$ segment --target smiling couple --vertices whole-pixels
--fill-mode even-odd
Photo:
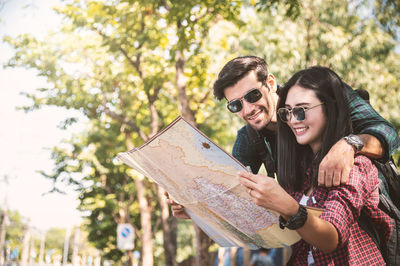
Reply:
[[[231,154],[244,165],[250,167],[253,173],[243,172],[238,173],[237,177],[258,206],[277,211],[280,215],[280,225],[297,231],[303,239],[292,247],[292,255],[288,264],[350,265],[357,264],[379,265],[384,262],[378,249],[367,233],[360,228],[357,222],[361,209],[365,208],[376,226],[390,235],[393,225],[392,219],[378,209],[379,198],[378,189],[379,182],[377,169],[368,158],[379,158],[383,161],[387,160],[399,145],[398,135],[392,126],[375,112],[373,108],[359,97],[357,93],[341,80],[337,74],[328,68],[317,66],[298,71],[278,92],[275,77],[268,71],[266,63],[263,59],[253,56],[243,56],[229,61],[220,72],[214,86],[214,94],[218,100],[227,99],[227,109],[240,117],[263,138],[266,150],[273,159],[277,170],[277,182],[273,179],[257,173],[263,162],[251,144],[246,127],[240,128]],[[181,205],[177,204],[172,200],[168,200],[174,215],[179,218],[189,218]],[[320,217],[308,215],[304,206],[318,207],[325,209]]]

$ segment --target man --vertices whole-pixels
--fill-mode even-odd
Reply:
[[[228,110],[242,118],[250,127],[260,134],[264,141],[266,151],[276,164],[276,144],[277,122],[276,108],[279,97],[277,91],[277,83],[273,75],[268,72],[266,62],[261,58],[253,56],[245,56],[233,59],[224,66],[220,72],[213,88],[215,97],[219,100],[226,99],[228,103]],[[327,187],[339,185],[348,181],[349,172],[353,165],[355,153],[360,153],[372,158],[387,161],[400,144],[399,138],[394,128],[384,119],[352,89],[348,86],[347,90],[354,132],[358,135],[352,135],[337,142],[332,148],[320,164],[318,176],[318,183]],[[238,132],[233,148],[232,155],[244,165],[250,167],[253,173],[257,173],[264,162],[250,142],[247,129],[245,125]],[[181,206],[168,198],[167,202],[171,205],[174,217],[188,219],[189,217]],[[267,168],[268,175],[274,176]]]

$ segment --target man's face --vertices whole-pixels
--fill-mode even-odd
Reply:
[[[268,87],[258,80],[255,71],[250,71],[248,74],[231,87],[227,87],[224,91],[225,98],[230,102],[237,99],[241,99],[242,109],[236,113],[252,127],[257,130],[259,130],[270,124],[270,122],[276,123],[276,106],[278,97],[276,93],[271,91]],[[262,93],[262,97],[257,101],[251,104],[242,97],[252,90],[257,88]],[[274,78],[271,74],[266,82],[266,83],[276,87]]]

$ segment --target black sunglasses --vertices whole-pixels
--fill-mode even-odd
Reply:
[[[292,116],[293,115],[298,121],[302,121],[305,120],[305,112],[311,109],[319,106],[324,104],[325,103],[321,103],[311,107],[295,107],[290,109],[288,108],[279,108],[277,112],[281,120],[286,123],[290,121]]]
[[[260,90],[256,88],[255,88],[244,95],[242,98],[233,100],[227,103],[227,107],[229,111],[230,111],[233,113],[239,112],[243,108],[242,99],[246,100],[249,103],[254,103],[258,101],[262,96],[262,94]]]

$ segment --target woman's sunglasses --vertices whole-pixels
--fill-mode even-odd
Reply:
[[[233,100],[227,103],[227,109],[233,113],[235,113],[241,111],[243,107],[242,99],[246,100],[249,103],[254,103],[258,101],[262,96],[262,94],[260,90],[256,88],[255,88],[244,95],[242,98]]]
[[[310,107],[295,107],[290,109],[288,108],[279,108],[277,112],[280,118],[283,122],[287,123],[291,120],[292,116],[293,115],[298,121],[302,121],[305,120],[305,115],[306,111],[324,104],[325,103],[320,103],[320,104]]]

